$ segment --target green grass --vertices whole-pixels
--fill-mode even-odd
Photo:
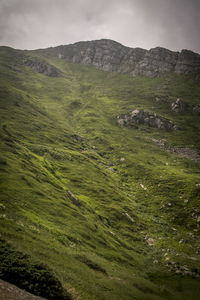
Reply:
[[[23,65],[23,57],[26,53],[2,47],[0,62],[1,148],[0,167],[1,189],[0,222],[2,238],[11,244],[15,249],[48,266],[73,297],[85,299],[199,299],[199,278],[200,270],[199,243],[200,189],[199,162],[180,157],[175,153],[161,149],[152,139],[164,139],[168,147],[184,147],[200,150],[199,128],[200,130],[199,115],[192,112],[192,106],[200,103],[200,89],[191,78],[173,74],[168,74],[159,78],[133,77],[129,74],[107,73],[88,66],[69,63],[49,56],[47,61],[62,71],[62,77],[51,78],[38,73]],[[117,123],[117,116],[131,111],[136,108],[140,108],[157,113],[173,121],[180,129],[176,131],[168,132],[142,126],[137,129],[121,127]],[[181,115],[171,112],[170,105],[178,96],[189,104],[188,110]],[[72,192],[82,205],[77,205],[70,199],[68,190]],[[154,239],[154,246],[149,246],[148,238]],[[29,55],[40,57],[37,53],[29,51]],[[183,274],[184,266],[188,269],[188,274]],[[177,267],[172,269],[170,263],[175,263]],[[155,97],[160,97],[161,101],[157,103]]]

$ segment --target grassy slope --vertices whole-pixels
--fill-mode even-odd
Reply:
[[[1,111],[1,157],[0,161],[1,177],[1,216],[0,220],[2,236],[19,250],[45,263],[53,269],[63,284],[75,297],[79,295],[84,299],[189,299],[199,299],[199,278],[184,276],[175,272],[187,268],[195,274],[200,273],[199,249],[199,228],[197,220],[200,209],[200,192],[199,163],[181,158],[175,154],[160,149],[150,138],[166,139],[166,144],[178,147],[187,147],[200,149],[199,130],[199,116],[191,112],[191,106],[200,102],[200,88],[188,78],[170,74],[157,79],[134,77],[123,74],[106,73],[87,66],[75,65],[49,57],[46,59],[63,72],[63,77],[51,78],[38,73],[23,65],[21,52],[1,47],[0,83]],[[142,127],[138,129],[118,127],[116,119],[119,114],[129,112],[135,108],[141,108],[158,113],[174,121],[182,130],[167,132]],[[179,96],[190,104],[190,109],[180,116],[170,111],[170,103]],[[68,189],[82,202],[81,206],[74,205],[67,194]],[[147,238],[154,238],[154,246],[148,246]],[[155,100],[156,96],[162,99],[158,104]],[[148,189],[143,190],[141,183]],[[83,138],[78,140],[75,134]]]

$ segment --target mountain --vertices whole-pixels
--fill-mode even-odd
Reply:
[[[70,45],[64,46],[60,46],[53,48],[45,49],[39,52],[43,54],[53,55],[62,59],[66,59],[74,63],[80,63],[86,65],[93,65],[100,70],[116,72],[129,73],[133,74],[135,76],[141,75],[146,76],[155,77],[168,72],[174,72],[178,74],[183,74],[191,72],[199,72],[200,68],[200,55],[188,50],[182,50],[180,53],[171,51],[164,48],[158,47],[149,50],[149,51],[139,48],[128,48],[114,41],[105,39],[101,40],[85,42],[80,42]]]
[[[1,193],[0,199],[1,257],[0,272],[1,278],[37,295],[51,299],[153,299],[199,299],[200,289],[200,157],[199,119],[200,115],[199,55],[187,50],[178,53],[157,47],[148,51],[140,48],[132,49],[110,40],[100,40],[31,51],[16,50],[8,47],[0,47],[1,150],[0,163]]]

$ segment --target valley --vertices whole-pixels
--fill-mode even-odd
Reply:
[[[31,51],[16,50],[8,47],[0,47],[1,151],[0,163],[1,191],[0,203],[1,253],[2,263],[0,273],[2,279],[9,281],[6,275],[10,271],[10,279],[15,278],[12,272],[19,275],[17,281],[11,282],[31,292],[35,290],[37,295],[51,299],[111,299],[115,300],[142,299],[199,299],[200,289],[200,126],[198,108],[200,104],[199,65],[199,56],[195,53],[195,68],[190,66],[188,73],[179,60],[179,72],[161,67],[160,56],[158,72],[154,64],[153,71],[145,73],[146,65],[140,62],[137,68],[138,72],[124,68],[128,63],[124,62],[122,69],[113,67],[113,59],[111,69],[104,67],[110,65],[109,56],[97,63],[98,56],[90,64],[88,59],[91,47],[84,44],[84,49],[76,47],[76,57],[72,46],[67,46]],[[38,268],[38,264],[42,264],[41,271],[48,270],[45,276],[56,277],[68,294],[60,296],[43,295],[41,289],[35,289],[33,283],[22,275],[25,267],[27,274]],[[134,50],[127,50],[112,42],[112,48],[105,51],[128,55],[126,51],[134,57]],[[173,110],[178,98],[185,108],[181,111]],[[145,50],[136,50],[137,60],[145,55]],[[77,53],[89,53],[80,60]],[[135,62],[129,57],[129,64],[135,68]],[[127,122],[119,122],[120,117]],[[167,126],[157,125],[166,122]],[[95,53],[100,53],[97,46]],[[45,289],[41,280],[41,288]]]

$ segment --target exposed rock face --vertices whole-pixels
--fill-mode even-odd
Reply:
[[[61,72],[55,67],[51,65],[44,61],[42,61],[35,59],[28,58],[24,59],[24,64],[29,67],[33,70],[37,72],[45,75],[51,77],[57,77],[61,76]]]
[[[159,129],[168,130],[175,130],[176,128],[176,126],[169,120],[163,117],[158,115],[155,113],[150,113],[143,110],[135,110],[130,113],[130,114],[119,117],[118,118],[118,124],[122,126],[135,126],[135,124],[141,124],[146,125],[150,127],[154,127]]]
[[[114,41],[104,39],[102,40],[76,43],[72,45],[56,47],[58,52],[57,56],[67,59],[75,63],[81,63],[87,65],[92,64],[97,68],[106,71],[110,71],[129,72],[135,69],[136,65],[144,56],[147,51],[143,49],[139,48],[132,49],[124,46]]]
[[[184,74],[190,72],[196,72],[196,78],[200,78],[198,75],[200,72],[200,55],[191,51],[183,50],[180,52],[175,52],[159,47],[148,50],[137,48],[132,48],[126,47],[112,40],[103,39],[98,41],[80,42],[64,46],[60,46],[53,48],[44,49],[39,52],[44,51],[50,55],[54,55],[61,59],[66,59],[74,63],[79,63],[87,65],[93,65],[97,68],[106,71],[128,72],[134,75],[138,75],[154,77],[159,76],[167,72],[175,72],[179,74]]]
[[[182,74],[187,73],[193,71],[200,71],[200,55],[191,51],[187,50],[182,50],[179,54],[175,69],[175,72],[179,74]]]
[[[185,111],[186,107],[186,103],[185,103],[179,98],[174,102],[172,103],[171,107],[172,111],[176,112],[177,113],[181,113]]]
[[[174,52],[163,48],[158,47],[152,49],[147,52],[146,53],[145,57],[138,63],[135,69],[132,73],[134,74],[132,75],[143,75],[151,77],[155,77],[167,72],[173,72],[175,68],[178,58],[178,52]]]

